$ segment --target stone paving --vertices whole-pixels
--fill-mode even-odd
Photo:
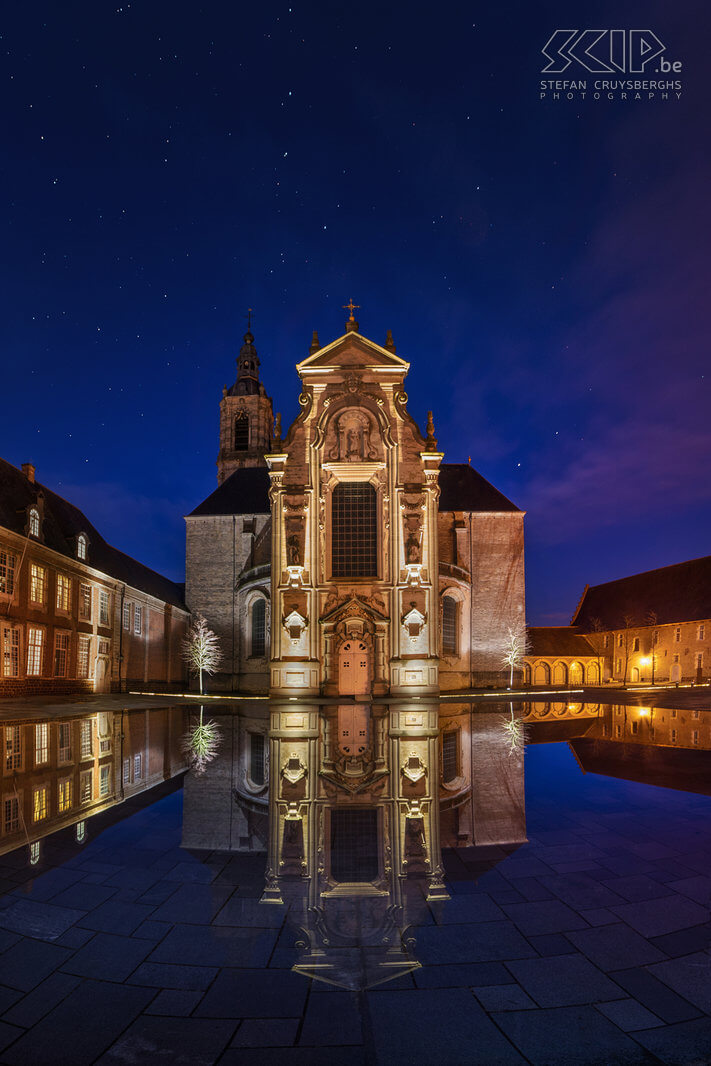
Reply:
[[[422,1063],[452,1066],[531,1063],[535,1066],[662,1063],[679,1066],[711,1064],[711,967],[709,905],[711,886],[711,799],[582,774],[564,745],[531,748],[527,754],[528,843],[510,854],[494,848],[445,853],[451,901],[432,906],[415,933],[420,970],[362,994],[343,991],[290,972],[296,955],[283,907],[260,905],[265,858],[180,849],[182,791],[136,797],[129,815],[81,846],[45,841],[43,867],[31,869],[24,849],[0,858],[0,1063],[15,1066],[164,1063],[231,1066],[252,1063],[293,1066],[351,1066]]]

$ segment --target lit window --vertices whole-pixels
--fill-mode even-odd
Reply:
[[[80,634],[78,638],[77,665],[77,677],[80,679],[88,679],[90,675],[90,654],[91,638],[86,635]]]
[[[122,622],[124,631],[129,631],[131,627],[131,611],[132,605],[129,603],[124,603],[122,613]]]
[[[675,642],[679,643],[681,640],[681,627],[677,626],[675,630]]]
[[[701,670],[703,666],[703,653],[699,652],[696,655],[696,669]]]
[[[603,640],[603,645],[605,649],[607,649],[609,645],[609,634],[605,634]]]
[[[254,657],[264,657],[266,648],[266,601],[260,598],[255,601],[252,607],[251,614],[251,655]]]
[[[343,482],[336,485],[332,497],[332,573],[334,578],[377,577],[377,522],[376,491],[370,483]]]
[[[65,613],[69,613],[71,600],[71,582],[69,577],[59,574],[57,578],[56,610]]]
[[[697,638],[699,640],[705,640],[705,626],[703,623],[698,625]],[[1,590],[1,584],[0,585],[0,592]],[[0,581],[1,582],[1,576]]]
[[[124,787],[130,783],[130,761],[128,758],[123,760],[122,771],[122,780]]]
[[[249,447],[249,418],[245,412],[241,412],[235,417],[234,428],[234,451],[247,451]]]
[[[671,729],[671,743],[676,743],[677,741],[677,730],[675,729]]]
[[[110,642],[104,639],[100,639],[98,643],[98,654],[104,656],[109,656],[110,652]]]
[[[93,770],[82,771],[80,775],[80,802],[83,804],[91,801],[93,796]]]
[[[35,725],[35,762],[37,766],[47,762],[49,758],[49,728],[48,723],[40,723]]]
[[[83,820],[76,824],[75,830],[76,840],[79,843],[83,842],[85,838],[86,834],[86,826]]]
[[[671,710],[671,719],[677,719],[678,715],[678,711],[676,709],[672,709],[674,710]]]
[[[48,814],[48,786],[44,785],[34,789],[33,794],[33,821],[37,822],[46,818]]]
[[[632,734],[637,734],[639,731],[639,724],[636,720],[631,723],[631,730]]]
[[[30,858],[29,860],[31,865],[36,865],[39,863],[41,851],[41,841],[35,841],[30,844]]]
[[[83,719],[81,723],[80,748],[81,758],[93,757],[93,732],[91,719]]]
[[[623,644],[623,634],[621,633],[619,634],[618,635],[618,647],[622,648]]]
[[[72,803],[72,778],[67,778],[58,782],[58,810],[61,814],[71,809]]]
[[[2,676],[9,678],[15,678],[19,677],[20,658],[20,628],[16,627],[2,626]]]
[[[258,733],[250,734],[250,780],[256,786],[261,786],[265,784],[266,775],[265,758],[266,751],[264,734]]]
[[[699,719],[700,715],[699,709],[697,708],[692,711],[691,715],[692,719]]]
[[[456,655],[457,649],[457,602],[452,596],[444,596],[442,603],[442,651],[445,656],[452,656]]]
[[[72,755],[71,746],[71,724],[67,722],[58,723],[58,759],[60,763],[65,763],[71,761]]]
[[[5,731],[5,767],[7,771],[21,769],[22,763],[21,730],[19,726],[6,726]]]
[[[616,662],[617,663],[616,667],[616,671],[618,674],[621,673],[622,669],[622,661],[619,657]]]
[[[134,755],[133,765],[134,781],[142,779],[142,756],[140,752]]]
[[[30,510],[29,519],[29,534],[35,537],[39,537],[40,531],[40,519],[39,512],[34,508]]]
[[[142,635],[142,623],[143,609],[141,605],[136,604],[134,610],[134,635]]]
[[[100,796],[105,797],[109,795],[110,787],[110,775],[111,767],[108,765],[104,765],[100,767]]]
[[[20,827],[20,814],[19,799],[17,796],[5,797],[4,804],[4,831],[6,834],[18,831]]]
[[[54,677],[63,678],[67,676],[70,634],[63,632],[57,632],[55,636],[54,663]]]
[[[44,606],[46,597],[47,573],[45,568],[33,562],[30,567],[30,603],[35,605]]]
[[[80,560],[86,560],[87,556],[87,539],[84,534],[80,534],[77,539],[77,558]]]
[[[622,729],[620,724],[615,725],[615,734],[616,738],[620,738],[622,734]]]
[[[79,617],[83,620],[91,620],[92,610],[92,589],[90,585],[85,584],[81,584],[79,588]]]
[[[99,593],[99,624],[103,626],[109,625],[110,605],[110,599],[108,591],[102,589]]]
[[[453,781],[458,775],[458,731],[454,730],[449,730],[443,734],[442,741],[442,780],[447,783]]]
[[[44,630],[39,627],[30,626],[28,629],[27,652],[27,676],[41,676],[42,672],[44,641]]]
[[[13,595],[15,584],[16,556],[8,552],[4,549],[0,549],[0,594]]]
[[[694,745],[698,745],[699,741],[699,732],[698,730],[694,730],[693,732],[692,730],[692,744]]]

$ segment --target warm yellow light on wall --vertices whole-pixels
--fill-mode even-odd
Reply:
[[[640,666],[647,666],[651,664],[651,658],[649,657],[640,657],[639,662]]]
[[[641,717],[644,717],[649,716],[650,712],[650,708],[646,707],[639,707],[638,712]]]

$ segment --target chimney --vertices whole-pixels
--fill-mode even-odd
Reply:
[[[23,463],[21,468],[23,473],[31,483],[35,483],[35,466],[31,463]]]

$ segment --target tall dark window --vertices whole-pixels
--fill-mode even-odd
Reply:
[[[457,654],[457,602],[452,596],[446,596],[443,598],[442,621],[442,654],[452,656]]]
[[[458,775],[458,730],[452,730],[444,733],[442,741],[442,778],[444,782],[452,782]]]
[[[332,577],[377,577],[377,524],[376,491],[370,483],[343,482],[336,485],[332,498]]]
[[[252,783],[257,786],[265,785],[265,738],[263,734],[253,733],[250,736],[250,778]]]
[[[235,417],[234,432],[234,449],[237,451],[247,451],[249,447],[249,419],[246,413],[242,412]]]
[[[378,837],[377,810],[368,808],[336,808],[331,810],[331,874],[336,882],[368,882],[378,877],[379,870],[378,857]]]
[[[264,657],[266,648],[266,604],[264,600],[260,598],[255,601],[252,607],[251,614],[251,655],[254,657]]]

